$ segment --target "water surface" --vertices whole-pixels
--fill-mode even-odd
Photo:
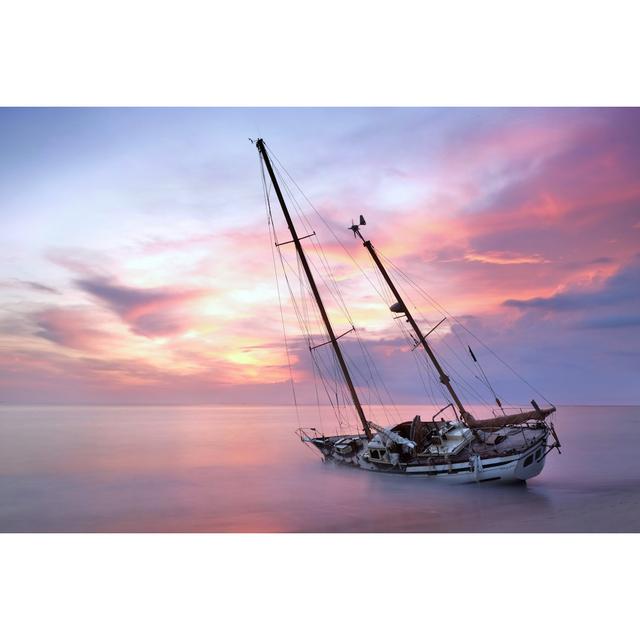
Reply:
[[[473,485],[447,486],[434,479],[395,477],[326,465],[295,437],[296,415],[292,407],[0,407],[0,531],[7,532],[403,532],[488,532],[640,532],[640,407],[560,407],[555,423],[563,445],[563,455],[549,454],[543,474],[522,486]],[[411,418],[420,409],[408,406],[401,411]],[[324,414],[325,424],[331,424],[329,413]]]

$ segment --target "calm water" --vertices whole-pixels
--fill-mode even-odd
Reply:
[[[0,530],[6,532],[163,532],[186,531],[238,532],[271,531],[317,532],[368,531],[496,531],[500,532],[541,531],[599,532],[640,531],[640,407],[562,407],[555,421],[563,444],[563,455],[550,454],[543,474],[525,486],[501,487],[494,485],[445,486],[432,479],[400,478],[325,465],[294,436],[295,410],[285,407],[6,407],[0,407]],[[418,411],[407,407],[406,415],[411,417]]]

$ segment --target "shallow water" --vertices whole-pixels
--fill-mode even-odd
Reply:
[[[522,486],[472,485],[447,486],[434,479],[396,477],[326,465],[293,434],[297,419],[292,407],[0,407],[0,532],[163,532],[186,531],[237,532],[273,531],[314,532],[490,531],[503,532],[640,532],[640,407],[560,407],[555,423],[563,445],[563,455],[549,454],[543,473]],[[415,407],[401,408],[409,418],[419,411]]]

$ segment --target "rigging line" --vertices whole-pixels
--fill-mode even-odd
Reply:
[[[327,392],[334,410],[334,412],[339,423],[344,422],[337,395],[339,390],[343,395],[345,392],[341,381],[342,375],[335,354],[332,350],[323,354],[313,349],[313,355],[318,365],[318,370],[321,375],[324,384],[331,380],[334,393],[333,396]],[[311,311],[314,315],[314,321],[317,325],[321,325],[318,308],[311,304]],[[337,403],[333,405],[333,399],[334,395]],[[326,371],[326,373],[323,372],[323,366]],[[349,403],[345,400],[345,406]]]
[[[378,294],[381,299],[383,303],[388,309],[392,305],[395,300],[392,292],[388,285],[384,280],[380,271],[376,268],[374,271],[375,276],[380,287]]]
[[[329,390],[326,384],[325,376],[323,375],[319,365],[312,353],[311,357],[313,364],[313,368],[317,367],[319,377],[325,391],[327,398],[336,418],[339,425],[341,423],[340,414],[338,408],[334,404],[332,395]]]
[[[465,367],[474,377],[482,382],[485,389],[487,389],[491,395],[490,405],[497,404],[504,415],[506,415],[503,405],[509,403],[504,397],[503,394],[500,394],[504,401],[499,400],[499,396],[494,388],[481,364],[476,359],[475,363],[483,378],[481,378],[473,371],[466,362],[462,360],[460,356],[452,348],[451,351],[455,354],[458,361],[463,363]],[[450,333],[454,335],[461,348],[466,351],[465,345],[455,329],[456,325],[452,324]],[[466,345],[467,349],[472,348],[468,345]]]
[[[424,353],[418,354],[415,349],[416,341],[412,334],[405,325],[405,318],[403,316],[393,318],[392,326],[395,326],[400,335],[404,338],[406,344],[410,347],[409,351],[412,355],[412,359],[420,377],[421,383],[427,397],[433,404],[433,406],[439,406],[435,398],[432,383],[432,378],[435,374],[432,375],[430,368],[430,363],[427,361],[426,379],[429,385],[428,390],[425,382],[425,378],[422,367]],[[443,395],[443,399],[447,400],[443,391],[440,387],[440,385],[436,385],[438,389]],[[389,302],[383,298],[386,305],[389,306]],[[387,286],[385,282],[383,287],[389,291]],[[376,274],[380,277],[377,271]]]
[[[359,270],[376,291],[377,289],[373,284],[366,274],[334,232],[330,225],[326,221],[323,217],[313,205],[309,199],[276,156],[271,152],[278,164],[305,199],[312,209],[331,233],[335,239]],[[287,187],[290,195],[298,207],[300,208],[295,197]],[[338,297],[342,299],[338,289],[337,291]],[[331,275],[333,275],[329,266],[328,270]],[[346,314],[350,316],[347,309]],[[380,296],[384,299],[384,296]],[[320,250],[322,251],[321,245]]]
[[[320,429],[321,433],[323,433],[324,429],[322,416],[322,412],[320,406],[320,401],[317,376],[315,364],[311,356],[312,364],[311,368],[313,376],[314,388],[316,399],[316,404],[318,412],[318,422]]]
[[[450,323],[451,327],[450,330],[450,334],[454,336],[460,345],[461,348],[466,352],[470,345],[465,345],[455,330],[455,323]],[[468,364],[465,359],[464,360],[452,349],[458,359],[472,375],[475,375],[472,368]],[[490,384],[488,384],[489,388],[494,395],[496,395]],[[477,361],[476,364],[479,368],[479,364]],[[487,380],[485,375],[486,382],[488,383],[488,378]]]
[[[436,399],[436,391],[434,385],[440,387],[434,381],[431,375],[427,374],[426,377],[429,387],[429,396],[432,400],[432,405],[434,406],[437,404]],[[419,371],[422,373],[422,369],[418,360],[419,356],[414,353],[414,360],[416,363]]]
[[[286,264],[290,272],[297,279],[298,283],[307,284],[300,276],[289,262],[283,255],[281,251],[279,251],[280,258],[282,263],[289,289],[292,303],[302,330],[306,335],[321,335],[323,340],[326,334],[324,327],[312,332],[308,313],[302,313],[307,308],[306,305],[301,308],[299,303],[296,302],[296,298],[290,285],[284,266]],[[320,325],[318,311],[313,304],[310,308],[316,313],[316,320],[319,327]],[[303,304],[307,299],[303,294],[302,299]],[[307,296],[310,294],[307,288]]]
[[[502,412],[504,416],[506,413],[499,398],[497,394],[493,388],[483,368],[477,360],[476,363],[489,389],[492,393],[494,397],[496,403]]]
[[[393,421],[391,416],[388,412],[386,406],[387,402],[384,402],[376,381],[376,376],[378,377],[399,419],[400,417],[399,413],[384,382],[384,377],[380,374],[375,362],[366,346],[365,342],[360,335],[360,331],[356,329],[356,336],[366,365],[369,371],[371,383],[374,387],[374,391],[378,401],[389,423]],[[333,272],[327,260],[319,240],[317,243],[324,259],[326,265],[331,277],[335,279]],[[350,322],[354,325],[353,319],[345,303],[345,312]],[[372,372],[371,365],[375,371],[376,375]],[[341,299],[343,298],[337,289]],[[371,392],[368,396],[371,397]]]
[[[442,338],[438,343],[438,346],[443,346],[451,353],[456,360],[461,363],[473,377],[476,377],[472,369],[470,369],[466,362],[462,359],[455,349],[447,342],[446,338]],[[463,381],[469,389],[474,389],[466,381],[460,371],[454,368],[450,360],[447,365],[459,379]],[[484,405],[488,407],[489,404],[493,404],[493,397],[489,403],[481,399],[480,395],[474,392],[474,396]],[[444,360],[444,356],[442,356],[442,352],[440,352],[440,358]]]
[[[549,400],[536,388],[524,378],[507,362],[502,358],[481,339],[477,336],[452,314],[450,313],[436,301],[425,291],[407,275],[402,272],[390,259],[383,256],[385,260],[395,268],[402,274],[406,280],[425,296],[438,308],[449,317],[455,321],[465,331],[474,338],[515,375],[533,391],[549,404],[553,406],[553,403]]]
[[[360,349],[364,363],[367,368],[369,375],[369,379],[373,387],[373,391],[389,423],[393,421],[391,416],[387,410],[387,402],[384,401],[378,383],[379,380],[393,408],[399,417],[399,413],[393,401],[384,381],[384,377],[380,373],[366,345],[366,341],[360,336],[360,331],[356,328],[354,333]],[[371,391],[369,391],[369,396],[371,399]]]
[[[465,402],[472,406],[479,404],[486,409],[492,412],[493,406],[484,399],[471,387],[463,380],[452,376],[452,380],[462,389],[462,394],[465,398]],[[472,398],[477,402],[468,402]]]
[[[440,393],[445,401],[447,399],[446,394],[439,383],[434,369],[429,359],[425,357],[424,352],[417,352],[414,346],[416,340],[406,327],[401,327],[401,330],[404,332],[407,342],[411,347],[410,351],[414,363],[418,371],[422,384],[427,396],[431,401],[434,406],[439,405],[436,399],[436,395]],[[429,387],[428,392],[424,381],[426,376]],[[434,382],[436,390],[434,392]]]
[[[304,216],[301,208],[293,196],[287,180],[277,165],[278,164],[273,163],[273,156],[271,156],[272,162],[272,167],[277,177],[282,189],[286,191],[289,199],[294,206],[296,216],[297,216],[302,227],[308,231],[308,223]]]
[[[299,284],[300,298],[300,302],[301,310],[303,314],[305,322],[307,326],[311,326],[309,320],[308,290],[308,286],[304,282],[301,271],[302,269],[301,263],[299,257],[296,252],[297,277]]]
[[[356,267],[369,283],[372,287],[377,292],[382,296],[366,273],[356,260],[321,214],[319,212],[297,183],[282,164],[275,154],[273,154],[272,150],[268,147],[270,155],[275,159],[277,163],[288,177],[299,192],[329,231],[336,241],[348,256]]]
[[[379,379],[395,413],[398,420],[401,420],[401,416],[399,411],[393,400],[392,396],[385,382],[384,378],[377,367],[375,359],[371,357],[371,356],[365,346],[365,351]],[[378,280],[378,284],[380,285],[380,289],[373,287],[385,306],[389,307],[391,297],[390,290],[386,284],[382,279],[378,271],[374,271],[375,276]],[[383,402],[382,406],[389,422],[392,422],[391,417],[386,411],[385,405]],[[395,324],[392,320],[391,327]],[[401,334],[403,329],[401,326],[400,328]],[[386,292],[387,296],[384,295],[383,291]]]
[[[412,351],[412,358],[415,365],[427,398],[430,400],[433,406],[437,405],[436,395],[433,384],[432,377],[427,369],[426,376],[421,361],[421,356],[414,351]],[[428,389],[425,383],[425,379],[428,384]]]
[[[435,395],[440,395],[445,404],[450,404],[450,398],[444,389],[442,384],[440,382],[439,375],[430,359],[428,358],[426,353],[422,351],[415,351],[416,357],[418,358],[418,362],[422,361],[423,364],[426,368],[430,381],[432,381],[436,390]]]
[[[369,405],[372,406],[372,396],[374,396],[386,417],[390,423],[389,414],[386,409],[385,402],[384,402],[378,386],[377,381],[372,368],[369,354],[364,343],[356,331],[356,339],[362,355],[362,359],[369,375],[370,389],[368,390],[369,396]]]
[[[459,371],[452,365],[450,360],[444,358],[441,351],[438,356],[444,367],[449,373],[455,374],[451,376],[452,381],[459,385],[463,385],[466,390],[465,397],[461,398],[466,401],[469,393],[484,406],[488,408],[487,402],[481,397],[468,385]],[[419,321],[423,324],[427,325],[431,324],[426,321],[410,295],[405,292],[404,295],[415,311]],[[442,341],[438,344],[443,344],[447,349],[453,353],[455,357],[459,359],[458,354],[450,346],[446,341]],[[392,272],[397,271],[393,267]],[[468,366],[462,361],[464,366]]]
[[[317,276],[319,281],[323,283],[326,289],[342,314],[343,314],[350,324],[353,324],[353,320],[346,304],[331,270],[326,260],[323,260],[321,255],[319,260],[324,268],[325,273],[322,272],[312,257],[312,252],[308,252],[307,260]],[[318,248],[319,252],[322,252],[322,246],[317,242],[313,244]]]
[[[367,368],[371,382],[375,388],[376,394],[382,406],[385,406],[377,386],[377,376],[381,379],[383,385],[384,381],[377,371],[375,366],[375,362],[371,356],[364,340],[361,336],[360,331],[354,328],[354,334],[364,362]]]
[[[471,347],[467,345],[468,352],[471,356],[476,366],[482,377],[481,378],[460,358],[455,350],[450,349],[452,353],[454,353],[457,359],[464,364],[465,368],[477,379],[482,383],[484,388],[488,390],[491,395],[491,405],[495,402],[502,411],[502,413],[506,415],[502,406],[502,402],[498,400],[498,395],[489,380],[482,366],[471,351]],[[450,333],[454,334],[463,349],[465,345],[464,345],[454,329],[454,325],[452,325],[452,329]]]
[[[456,359],[474,378],[478,378],[473,369],[468,364],[450,344],[445,335],[445,337],[439,343],[446,346]],[[498,397],[498,395],[488,379],[483,369],[476,360],[476,365],[483,375],[484,381],[483,386],[488,389],[491,394],[490,404],[491,408]],[[460,345],[462,349],[466,352],[465,346],[456,330],[456,325],[447,319],[450,326],[449,334],[454,336]],[[502,409],[500,404],[497,405]]]
[[[260,162],[265,199],[268,215],[269,240],[271,248],[271,252],[275,278],[283,334],[291,387],[294,403],[298,427],[301,426],[300,416],[292,368],[283,310],[279,280],[275,257],[274,240],[275,232],[273,228],[273,220],[269,194],[266,188],[266,179],[264,173],[264,167],[262,162]]]
[[[373,377],[370,382],[372,383],[369,387],[369,407],[373,406],[373,403],[371,401],[372,395],[375,395],[378,401],[380,406],[383,408],[383,412],[388,419],[388,415],[384,409],[385,406],[380,395],[377,385]],[[367,379],[361,369],[358,365],[354,358],[353,358],[347,354],[347,358],[362,380],[366,381]]]
[[[310,327],[305,322],[305,318],[302,313],[297,302],[285,267],[285,262],[294,275],[292,268],[280,252],[279,253],[283,269],[283,273],[289,291],[290,299],[300,327],[302,331],[305,335],[311,335]]]
[[[366,383],[367,379],[360,368],[355,361],[349,354],[345,354],[346,358],[355,371],[360,380]],[[371,395],[369,389],[369,404],[371,404]]]
[[[426,365],[430,378],[432,378],[436,384],[436,387],[442,396],[443,400],[448,403],[449,401],[449,396],[445,393],[444,389],[440,383],[440,378],[426,352],[413,349],[415,343],[415,339],[412,334],[408,332],[408,341],[412,348],[412,352],[418,357],[418,361]],[[449,364],[446,359],[440,355],[439,358],[444,365],[445,369],[450,373],[457,373]],[[455,376],[451,375],[452,382],[457,382],[457,378]],[[465,396],[461,399],[465,400]]]
[[[373,400],[376,399],[379,404],[382,404],[382,400],[378,389],[376,381],[373,375],[372,370],[366,357],[366,351],[363,346],[361,341],[356,335],[356,343],[360,352],[360,358],[363,365],[363,370],[357,367],[357,370],[361,377],[366,388],[368,403],[369,407],[373,406]],[[357,354],[354,353],[353,357],[354,365],[356,362]]]
[[[333,403],[334,398],[337,398],[337,392],[339,384],[337,377],[338,375],[335,365],[331,358],[331,354],[326,353],[322,354],[309,348],[310,355],[315,365],[330,403],[333,407],[338,422],[342,421],[342,417],[339,405]]]
[[[440,338],[438,344],[444,345],[453,355],[457,360],[471,375],[475,375],[472,368],[468,364],[459,354],[448,342],[446,333],[444,336],[439,336]],[[454,333],[451,329],[450,334]],[[436,331],[435,333],[436,337],[438,335]],[[445,320],[450,321],[446,317]],[[459,340],[459,336],[455,337]]]
[[[295,303],[295,299],[291,290],[291,287],[285,272],[285,278],[290,292],[296,313],[299,322],[303,332],[307,337],[307,341],[309,344],[311,334],[310,330],[304,326],[303,318],[301,318],[297,310],[297,306]],[[318,371],[320,375],[322,382],[330,402],[333,407],[332,397],[325,385],[325,379],[320,368],[318,364]],[[341,417],[334,407],[334,413],[338,422],[340,423]]]
[[[324,250],[322,244],[319,239],[314,237],[312,240],[312,245],[315,249],[319,258],[320,262],[324,268],[331,293],[338,306],[352,325],[354,324],[351,314],[343,296],[337,279]]]
[[[433,392],[431,380],[431,376],[427,373],[426,378],[430,387],[427,390],[427,386],[425,382],[425,376],[422,368],[420,362],[418,354],[412,350],[411,352],[412,356],[412,360],[416,368],[422,386],[425,392],[425,395],[431,402],[435,407],[436,403],[436,400]]]
[[[401,333],[410,348],[410,352],[415,366],[416,366],[423,387],[427,396],[432,402],[434,406],[439,406],[434,394],[432,382],[432,377],[437,381],[437,376],[429,360],[424,352],[415,350],[415,339],[410,331],[404,324],[403,320],[399,319],[397,321]],[[440,384],[436,384],[436,387],[442,395],[444,401],[449,401]],[[423,368],[426,362],[426,378],[429,384],[429,393],[424,382]]]
[[[313,205],[306,196],[302,190],[292,177],[288,173],[284,167],[282,167],[284,171],[299,191],[307,201],[311,207],[329,230],[337,241],[351,258],[352,260],[360,270],[362,273],[362,270],[344,246],[337,237],[331,228]],[[460,383],[464,383],[464,385],[467,390],[472,393],[474,397],[478,399],[483,405],[487,406],[486,402],[479,396],[462,380],[460,380]],[[325,267],[330,275],[331,280],[335,280],[333,273],[329,265],[325,264]],[[458,360],[460,359],[457,353],[445,342],[445,346],[451,351]],[[301,209],[293,193],[289,191],[292,199],[296,202],[297,206]],[[455,371],[456,375],[461,379],[460,373],[456,370],[450,365],[448,365],[449,368]],[[321,246],[318,242],[318,246],[322,254],[321,259],[325,256]],[[468,369],[469,369],[465,362],[461,361],[462,364]],[[340,294],[338,289],[337,292],[342,301],[342,297]],[[282,165],[276,157],[276,159],[281,167]],[[435,303],[434,306],[439,306],[433,300],[432,303]],[[345,310],[348,316],[348,310]],[[419,289],[415,284],[414,282],[414,286]],[[401,271],[401,275],[405,276],[404,275]],[[326,263],[326,256],[324,262]],[[384,301],[384,296],[381,296],[383,299]],[[416,309],[415,304],[412,303]],[[373,288],[377,290],[375,286]],[[395,268],[400,271],[397,267]],[[379,295],[381,293],[378,291]],[[369,280],[369,278],[366,279]]]
[[[312,237],[311,242],[318,252],[318,256],[327,274],[327,279],[334,289],[330,289],[332,296],[351,324],[355,324],[338,286],[336,278],[320,242],[318,238]],[[384,296],[373,283],[324,219],[310,201],[306,195],[276,157],[275,159],[286,174],[322,222],[358,269],[365,277],[375,291],[385,300]],[[289,196],[294,205],[299,212],[300,218],[304,219],[304,214],[298,200],[289,188],[287,181],[278,170]],[[376,394],[386,414],[386,405],[383,401],[374,379],[372,375]],[[370,355],[359,338],[359,343],[365,354],[365,363],[370,360],[374,362]],[[304,220],[304,225],[307,230],[311,230]],[[397,407],[393,405],[394,410],[399,414]],[[319,269],[314,265],[315,270],[319,273]],[[384,379],[380,376],[381,380],[384,386]],[[386,417],[390,418],[388,412]],[[388,396],[388,390],[385,386]]]
[[[313,353],[318,355],[318,362],[321,362],[326,369],[326,380],[330,382],[335,396],[337,415],[340,425],[347,421],[346,415],[347,407],[352,406],[351,401],[347,399],[346,394],[345,386],[342,382],[343,378],[336,354],[333,350],[329,350],[324,353],[317,351]]]
[[[335,274],[327,258],[323,247],[319,240],[314,239],[313,245],[314,244],[319,252],[320,260],[324,266],[328,277],[334,289],[339,305],[351,324],[353,324],[353,320],[351,314],[343,296]]]
[[[309,309],[309,299],[311,296],[309,289],[309,285],[305,278],[302,275],[302,266],[300,257],[296,251],[295,256],[300,299],[300,307],[304,317],[307,326],[311,327]]]
[[[406,331],[407,342],[410,346],[412,351],[418,358],[417,362],[422,362],[426,364],[429,375],[429,384],[431,384],[431,378],[433,378],[439,391],[442,396],[444,401],[448,403],[448,397],[444,392],[444,390],[439,383],[441,378],[436,373],[426,352],[421,351],[416,355],[416,348],[419,344],[411,332],[405,327],[402,328]],[[460,373],[450,363],[446,358],[445,359],[440,353],[438,357],[444,367],[451,375],[451,380],[460,386]],[[466,402],[469,389],[468,385],[463,381],[465,393],[460,394],[462,399]],[[480,398],[471,390],[475,397],[479,399],[482,405],[485,402]],[[423,324],[430,324],[423,319],[422,320]],[[410,302],[417,311],[411,300]],[[418,311],[418,316],[422,315]]]
[[[465,395],[466,394],[468,400],[469,394],[475,398],[478,402],[486,408],[491,409],[491,405],[478,394],[466,381],[459,371],[453,367],[450,360],[444,357],[440,351],[438,358],[444,363],[451,378],[457,385],[466,389]]]
[[[300,306],[296,301],[296,297],[293,292],[289,278],[287,274],[287,265],[293,275],[297,277],[299,282],[301,282],[300,274],[296,272],[283,255],[281,250],[278,249],[280,260],[293,308],[303,333],[309,338],[312,334],[310,323],[310,318],[308,314],[304,314]],[[334,404],[333,395],[327,386],[327,378],[333,378],[335,380],[337,373],[334,366],[333,376],[323,374],[320,364],[314,360],[314,364],[317,368],[318,373],[337,421],[340,426],[344,423],[344,419],[338,403]],[[318,310],[312,305],[311,308],[316,315],[315,319],[317,325],[318,321]]]
[[[344,314],[350,319],[348,308],[337,284],[337,280],[327,259],[321,244],[314,234],[310,234],[311,244],[315,249],[322,265],[326,273],[326,282],[327,288],[337,304]],[[294,206],[296,214],[307,232],[312,231],[311,227],[307,222],[304,212],[287,183],[287,181],[278,170],[279,176],[290,201]],[[325,280],[325,278],[316,264],[307,256],[317,274],[321,279]]]
[[[376,364],[375,360],[366,348],[364,348],[364,352],[368,361],[369,361],[372,368],[378,378],[379,379],[386,394],[388,402],[395,413],[399,421],[400,419],[400,414],[397,407],[394,402],[391,394],[388,389],[383,377],[380,373]],[[386,415],[386,404],[382,402],[383,409]],[[358,338],[360,340],[359,335]]]
[[[315,365],[329,399],[332,403],[335,393],[336,385],[335,374],[335,370],[332,374],[332,364],[330,355],[326,354],[322,354],[309,348],[310,357],[311,357]],[[331,383],[331,389],[329,389],[329,383]]]
[[[328,289],[339,307],[353,326],[353,319],[345,302],[337,282],[337,280],[321,244],[318,239],[312,236],[311,241],[313,246],[316,248],[318,257],[326,273],[326,280],[329,285]],[[282,181],[290,199],[294,203],[294,207],[300,218],[303,222],[303,227],[309,229],[302,209],[294,195],[289,188],[286,181],[279,172]],[[384,406],[375,382],[372,376],[372,382],[374,389],[378,396],[380,403]],[[320,278],[324,280],[318,268],[314,262],[313,266]],[[366,355],[366,350],[359,338],[359,345]],[[369,399],[371,401],[371,389],[368,387]],[[364,361],[368,363],[366,357]]]
[[[419,355],[420,360],[425,356],[424,352],[418,352],[415,347],[419,344],[416,339],[411,330],[403,324],[403,322],[399,317],[396,322],[401,335],[405,342],[408,349],[406,352],[415,356]]]
[[[425,394],[426,398],[434,404],[436,404],[432,395],[429,391],[425,382],[424,375],[420,366],[416,358],[413,356],[412,360],[416,369],[420,382]]]
[[[286,326],[283,309],[275,256],[276,255],[272,255],[272,260],[276,279],[276,284],[279,306],[281,320],[288,368],[290,381],[298,425],[300,427],[301,423],[297,395],[295,385],[292,365],[291,361],[289,343],[286,331]],[[273,254],[273,245],[272,247],[272,254]]]
[[[315,243],[318,251],[319,251],[320,263],[325,267],[325,283],[331,295],[338,307],[350,324],[353,324],[353,320],[350,312],[338,285],[335,277],[324,256],[324,252],[321,245],[319,243]],[[314,267],[319,272],[315,264]]]

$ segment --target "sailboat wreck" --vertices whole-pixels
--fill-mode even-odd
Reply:
[[[556,410],[553,404],[542,409],[535,400],[531,401],[532,409],[507,413],[469,345],[468,352],[482,374],[476,378],[485,382],[494,398],[498,410],[490,418],[476,418],[463,402],[451,378],[427,338],[439,325],[424,333],[372,242],[364,238],[360,227],[367,225],[363,216],[349,228],[368,252],[393,301],[389,306],[395,320],[408,324],[412,350],[420,349],[426,358],[427,366],[441,386],[449,402],[427,420],[418,415],[411,419],[387,426],[381,426],[368,419],[340,342],[342,337],[356,330],[355,326],[341,335],[336,335],[319,290],[314,271],[301,242],[309,238],[315,241],[315,232],[299,236],[266,145],[261,138],[255,141],[262,164],[265,195],[271,230],[273,224],[269,194],[273,188],[291,238],[280,243],[273,237],[275,247],[294,245],[301,280],[305,283],[319,315],[326,339],[314,345],[309,334],[309,351],[313,354],[318,347],[331,348],[334,363],[359,422],[351,434],[325,435],[313,427],[300,427],[297,432],[303,442],[317,449],[325,461],[369,471],[436,478],[453,482],[521,482],[540,474],[548,454],[561,446],[553,424],[549,419]]]

